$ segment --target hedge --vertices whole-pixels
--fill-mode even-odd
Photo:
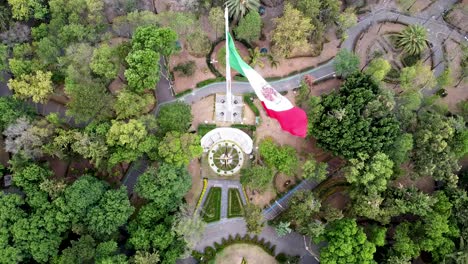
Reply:
[[[211,187],[208,192],[207,197],[203,206],[202,217],[204,221],[208,223],[218,221],[220,220],[221,200],[221,193],[222,189],[219,187]]]
[[[256,127],[255,125],[239,124],[232,124],[231,127],[233,128],[244,129],[254,131],[256,131]]]
[[[216,125],[214,124],[199,124],[197,130],[198,135],[201,137],[202,137],[208,133],[210,131],[216,128]]]
[[[197,211],[201,204],[202,200],[207,188],[208,182],[208,181],[205,177],[203,180],[203,188],[200,196],[198,200],[197,204],[195,208],[195,212]]]
[[[257,118],[257,116],[260,116],[260,113],[258,109],[253,102],[254,101],[250,98],[254,95],[252,94],[247,94],[243,96],[243,98],[244,102],[249,106]]]
[[[236,236],[229,235],[227,239],[222,237],[221,243],[215,242],[213,246],[209,246],[204,249],[204,252],[192,251],[192,256],[201,264],[211,263],[214,259],[217,253],[223,250],[227,247],[236,244],[248,244],[258,246],[262,248],[265,252],[274,257],[281,263],[289,263],[286,261],[296,260],[301,257],[297,256],[291,256],[284,253],[280,253],[275,256],[275,245],[271,245],[271,242],[265,242],[264,238],[259,239],[257,235],[251,237],[247,234],[241,237],[240,233],[235,235]]]
[[[236,188],[229,188],[228,191],[228,212],[227,214],[228,218],[236,217],[240,217],[244,215],[244,210],[242,201],[240,193],[238,189]]]
[[[175,97],[178,98],[179,98],[188,94],[194,91],[191,89],[187,89],[189,90],[186,90],[182,92],[175,94]]]
[[[212,83],[221,82],[225,81],[225,78],[223,77],[217,77],[215,78],[204,80],[196,84],[196,88],[201,88]]]

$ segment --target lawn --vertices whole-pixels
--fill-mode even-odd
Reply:
[[[242,201],[239,190],[236,188],[230,188],[228,191],[228,218],[236,217],[240,217],[244,215],[244,210]]]
[[[220,187],[211,187],[207,195],[207,197],[203,205],[202,213],[202,217],[204,221],[208,223],[213,222],[220,220],[221,198],[221,191],[222,191]]]

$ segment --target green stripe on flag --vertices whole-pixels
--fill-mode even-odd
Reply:
[[[243,61],[243,60],[236,49],[235,44],[230,34],[228,34],[228,38],[229,56],[229,62],[231,67],[244,76],[245,76],[244,69],[252,69],[247,63]]]

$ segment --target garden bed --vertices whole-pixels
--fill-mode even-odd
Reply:
[[[220,213],[221,205],[221,193],[222,189],[219,187],[211,187],[207,195],[207,197],[203,205],[202,213],[202,217],[204,221],[208,223],[218,221],[220,220],[220,216],[221,212]]]
[[[240,217],[244,215],[244,211],[243,204],[239,190],[236,188],[232,188],[228,189],[228,215],[227,213],[228,218],[236,217]]]

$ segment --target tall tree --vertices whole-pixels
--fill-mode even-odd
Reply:
[[[118,94],[117,99],[114,106],[114,109],[117,115],[117,119],[137,118],[142,115],[144,111],[147,111],[148,107],[156,102],[153,94],[147,93],[140,95],[133,92],[125,89]]]
[[[361,227],[358,227],[354,219],[342,219],[334,222],[327,226],[326,230],[323,237],[328,243],[326,247],[321,248],[320,253],[320,261],[325,264],[330,263],[350,263],[348,264],[357,263],[355,264],[362,263],[376,263],[373,259],[373,255],[376,250],[375,245],[369,241]]]
[[[296,151],[293,147],[289,146],[278,146],[270,137],[260,142],[259,147],[259,152],[261,156],[267,165],[273,168],[275,168],[279,171],[284,173],[290,175],[294,174],[298,166],[298,160],[297,156]]]
[[[189,161],[202,155],[203,150],[200,144],[200,138],[198,135],[187,133],[174,132],[168,132],[159,144],[158,151],[159,156],[163,158],[165,162],[173,164],[177,166],[189,165]]]
[[[48,97],[53,93],[53,85],[51,80],[52,74],[51,72],[36,71],[34,74],[21,76],[19,79],[10,79],[8,83],[8,88],[15,92],[14,97],[18,98],[23,99],[31,98],[33,102],[39,103],[47,101]]]
[[[258,12],[256,10],[251,12],[247,13],[247,15],[240,19],[240,21],[238,25],[234,30],[235,33],[237,38],[245,40],[251,43],[251,42],[259,40],[260,36],[261,36],[262,22],[261,18]]]
[[[175,52],[176,48],[177,33],[173,30],[169,28],[159,28],[152,26],[138,27],[132,39],[132,48],[134,51],[147,49],[159,53],[164,56],[169,56]]]
[[[245,210],[245,218],[246,222],[247,230],[249,233],[260,234],[262,231],[264,227],[265,223],[263,218],[262,209],[259,207],[251,203],[250,203],[246,205]]]
[[[346,8],[343,12],[338,15],[337,21],[339,28],[339,32],[340,32],[343,39],[347,38],[346,31],[347,30],[357,24],[358,19],[355,12],[354,8]]]
[[[182,133],[186,132],[191,123],[193,118],[190,105],[180,102],[176,102],[171,104],[165,105],[161,107],[157,119],[158,131],[161,135],[165,135],[167,132],[174,131]]]
[[[358,153],[358,158],[350,159],[350,164],[346,169],[346,179],[354,187],[353,195],[365,195],[382,193],[387,189],[387,185],[393,174],[393,163],[386,154],[379,152],[370,157],[368,154],[362,153]]]
[[[394,115],[388,110],[391,105],[392,97],[384,96],[378,85],[374,82],[370,76],[361,74],[357,74],[347,78],[346,82],[342,86],[340,90],[324,96],[319,104],[314,120],[312,120],[312,127],[311,134],[316,138],[319,145],[334,152],[337,155],[341,155],[347,158],[357,157],[357,153],[362,152],[372,155],[380,151],[385,153],[392,144],[399,131],[399,124]]]
[[[305,17],[299,10],[293,8],[289,3],[284,6],[284,11],[283,16],[273,19],[276,26],[273,32],[272,38],[273,44],[273,50],[278,56],[287,57],[291,55],[295,49],[304,48],[307,44],[307,38],[314,28],[309,19]]]
[[[177,207],[185,193],[190,189],[191,183],[191,178],[186,169],[169,164],[163,162],[158,169],[152,167],[139,177],[135,189],[136,193],[140,196],[151,201],[162,208],[172,208]]]
[[[113,48],[106,44],[103,44],[93,51],[93,56],[90,63],[90,67],[93,72],[109,80],[113,79],[117,76],[119,68],[118,58],[116,56]]]
[[[219,7],[212,7],[210,10],[208,18],[209,21],[212,29],[214,30],[216,38],[221,35],[224,31],[225,26],[224,23],[224,14],[223,10]]]
[[[128,82],[129,87],[133,92],[141,93],[148,89],[154,89],[156,85],[159,80],[159,54],[152,50],[134,50],[127,56],[126,60],[129,66],[129,67],[125,72],[125,76]]]

